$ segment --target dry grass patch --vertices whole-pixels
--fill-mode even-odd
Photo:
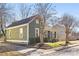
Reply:
[[[55,47],[59,47],[65,44],[65,42],[64,41],[61,41],[53,43],[48,43],[47,42],[48,46],[54,47],[55,49]]]
[[[8,51],[10,52],[6,52],[0,53],[0,56],[22,56],[24,55],[16,51]]]

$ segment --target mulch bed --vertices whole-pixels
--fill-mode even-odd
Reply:
[[[38,49],[51,49],[53,47],[51,47],[46,44],[42,44],[38,43],[40,44],[36,44],[34,47]]]

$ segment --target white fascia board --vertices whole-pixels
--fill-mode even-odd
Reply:
[[[27,24],[24,24],[11,27],[7,28],[6,29],[6,30],[10,29],[19,28],[17,27],[27,26],[28,22]]]
[[[27,39],[28,43],[27,44],[29,43],[29,22],[27,25]]]
[[[33,18],[29,23],[19,25],[7,28],[6,29],[6,30],[11,29],[17,28],[22,26],[26,26],[34,20]]]

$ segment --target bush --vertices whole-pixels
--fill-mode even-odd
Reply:
[[[35,44],[40,42],[40,38],[38,37],[36,38],[29,38],[29,44]]]
[[[44,42],[49,42],[49,38],[44,38]]]
[[[4,34],[0,34],[0,39],[3,35]]]
[[[36,38],[35,39],[36,43],[39,43],[40,42],[40,38],[38,37]]]
[[[57,39],[52,39],[48,42],[53,42],[51,43],[56,42],[59,40]]]
[[[57,42],[59,40],[57,39],[56,39],[44,38],[44,42]]]
[[[35,44],[35,38],[29,38],[29,44]]]
[[[75,39],[78,40],[79,40],[79,38]]]

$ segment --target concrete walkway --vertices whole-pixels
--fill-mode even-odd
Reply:
[[[79,44],[72,44],[74,45],[64,46],[56,48],[48,49],[46,50],[42,49],[30,48],[18,51],[18,52],[23,53],[28,56],[53,56],[66,55],[70,55],[68,56],[73,55],[79,55]]]

